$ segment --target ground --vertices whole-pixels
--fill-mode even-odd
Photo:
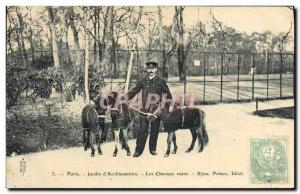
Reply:
[[[166,150],[166,133],[161,133],[158,139],[157,156],[150,155],[148,149],[148,142],[142,156],[138,158],[126,156],[126,152],[122,150],[117,157],[112,157],[114,143],[107,143],[102,146],[103,155],[97,155],[93,158],[90,157],[90,151],[84,152],[82,147],[77,147],[52,151],[48,151],[12,157],[7,157],[7,187],[102,187],[127,187],[131,188],[146,187],[167,187],[171,188],[182,187],[276,187],[292,187],[294,174],[294,119],[289,119],[261,117],[254,115],[255,107],[255,101],[251,103],[206,105],[199,106],[206,112],[206,121],[209,143],[202,153],[197,153],[197,148],[190,153],[184,153],[191,141],[191,136],[189,130],[181,130],[177,132],[178,151],[176,155],[172,155],[168,158],[163,158]],[[262,137],[287,138],[288,171],[287,173],[288,179],[286,184],[255,185],[250,183],[249,156],[249,144],[250,138]],[[259,102],[259,110],[294,106],[294,99]],[[118,175],[108,175],[107,173],[133,173],[125,177]],[[135,140],[130,140],[129,145],[133,153],[135,145]],[[102,176],[87,176],[93,174]],[[231,175],[235,172],[240,175]]]

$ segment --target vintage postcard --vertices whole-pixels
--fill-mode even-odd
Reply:
[[[291,6],[235,7],[179,6],[6,6],[6,187],[10,189],[31,188],[42,188],[151,189],[155,188],[218,189],[222,188],[239,189],[291,189],[295,188],[295,85],[296,81],[295,40],[295,8]]]

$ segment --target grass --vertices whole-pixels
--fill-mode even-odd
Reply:
[[[71,147],[82,146],[82,136],[81,115],[81,111],[84,104],[82,97],[78,97],[76,101],[65,103],[63,109],[57,96],[53,95],[47,102],[47,104],[51,104],[50,116],[46,107],[39,100],[35,103],[30,102],[27,98],[22,98],[17,105],[6,111],[6,154],[7,156],[24,154],[49,150],[59,149]],[[111,130],[111,121],[106,121],[105,126],[106,142],[114,141],[114,134]],[[133,128],[130,130],[128,135],[129,139],[134,139],[136,136],[136,130],[139,125],[138,119],[135,119]]]
[[[254,112],[254,114],[263,117],[275,117],[289,119],[294,119],[294,115],[295,107],[284,107],[280,108],[272,109],[263,110],[259,110]]]
[[[57,104],[51,109],[52,114],[49,116],[45,107],[43,107],[41,103],[31,104],[23,102],[23,104],[13,108],[7,112],[6,121],[6,154],[11,155],[12,153],[19,154],[29,153],[33,152],[77,146],[81,145],[82,137],[82,131],[80,121],[80,119],[64,114],[59,104]]]

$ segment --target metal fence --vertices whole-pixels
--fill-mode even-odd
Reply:
[[[185,53],[185,68],[187,77],[186,88],[187,92],[195,94],[200,102],[219,101],[230,101],[253,100],[256,98],[264,99],[294,97],[294,72],[295,62],[293,53],[230,53],[210,52],[190,51]],[[124,84],[127,72],[127,68],[129,63],[130,50],[116,50],[109,66],[103,67],[104,75],[108,84]],[[36,67],[53,65],[52,51],[36,51],[26,53],[27,60],[25,60],[24,53],[18,54],[7,54],[7,65],[10,65],[36,68]],[[159,50],[134,50],[133,65],[131,77],[133,82],[143,76],[145,72],[145,62],[149,60],[156,61],[162,64],[163,52]],[[175,51],[166,62],[166,70],[168,74],[168,83],[172,92],[182,93],[184,89],[183,84],[179,82],[177,53]],[[61,68],[70,74],[71,78],[75,65],[76,51],[69,51],[63,50],[59,52]],[[97,65],[99,59],[96,51],[89,51],[90,65]],[[79,64],[83,66],[85,53],[84,50],[80,50]]]

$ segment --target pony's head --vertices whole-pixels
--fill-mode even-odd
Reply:
[[[114,107],[117,100],[118,94],[118,92],[114,91],[112,91],[107,95],[108,103],[111,107]]]

